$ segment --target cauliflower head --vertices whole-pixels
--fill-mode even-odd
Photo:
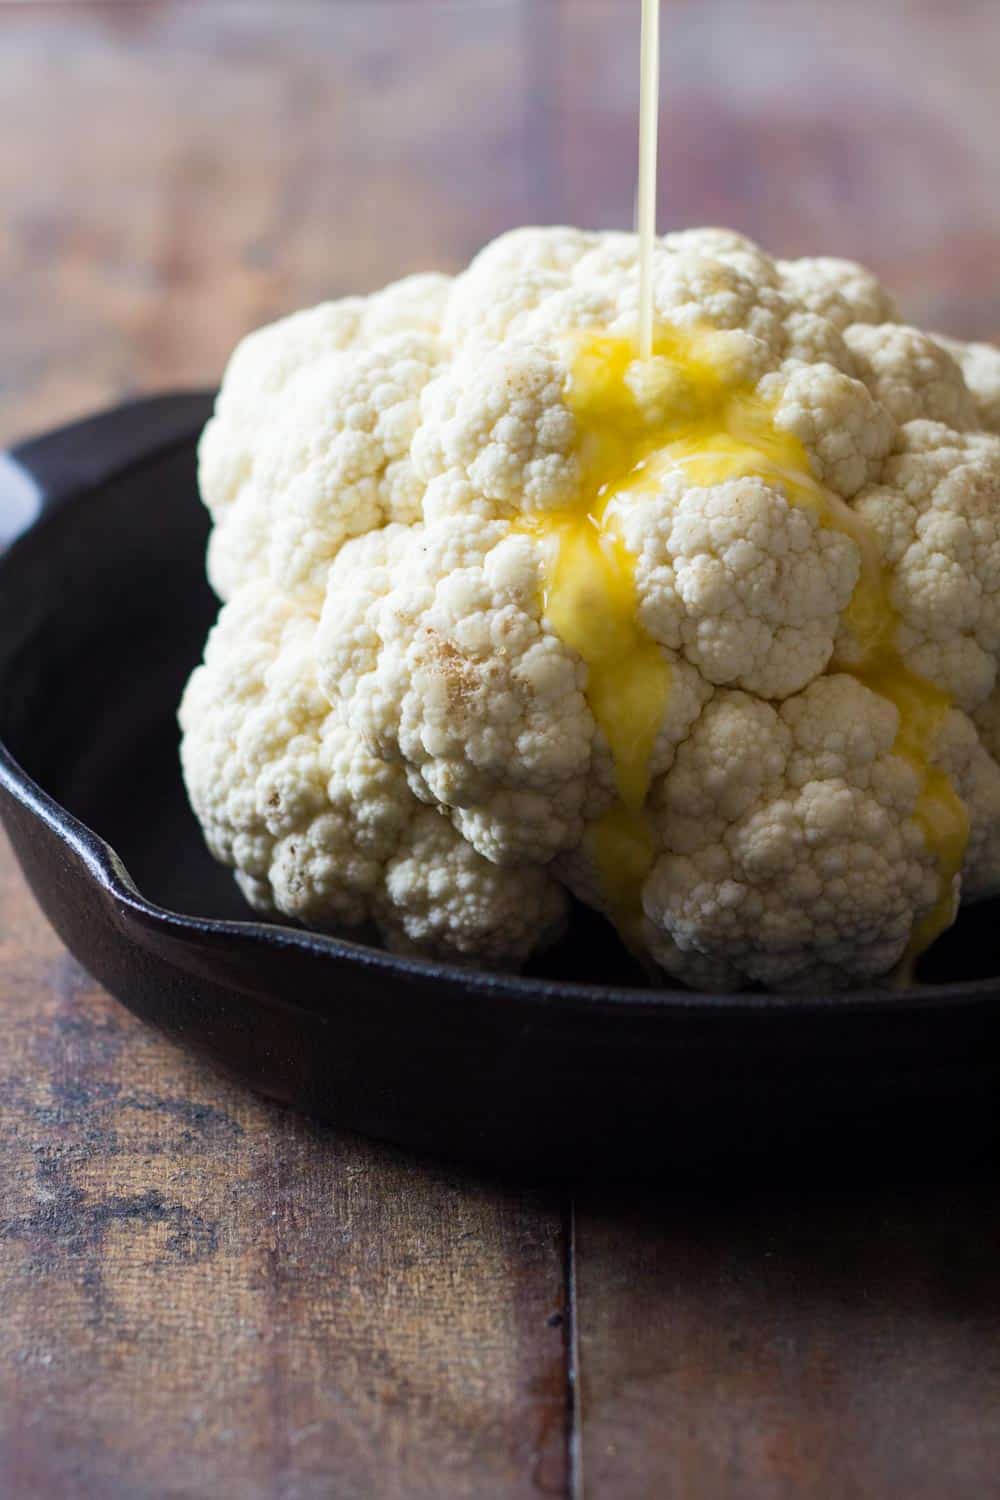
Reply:
[[[1000,351],[934,337],[899,322],[889,295],[862,266],[830,258],[777,261],[742,236],[716,228],[666,235],[655,245],[655,356],[637,357],[638,251],[635,235],[558,228],[516,230],[487,247],[460,276],[416,275],[371,296],[321,305],[251,334],[234,353],[200,450],[200,488],[213,520],[207,570],[224,607],[181,705],[183,774],[208,843],[255,907],[331,931],[377,932],[391,948],[515,966],[560,933],[569,894],[607,915],[644,960],[696,988],[850,986],[881,979],[924,948],[953,918],[958,902],[1000,891],[1000,401]]]

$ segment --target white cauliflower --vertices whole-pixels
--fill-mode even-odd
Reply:
[[[966,343],[937,335],[936,342],[948,351],[958,363],[975,408],[979,425],[995,433],[1000,433],[1000,349],[993,345],[978,342]]]
[[[890,596],[901,622],[899,641],[907,666],[948,692],[961,709],[972,713],[989,695],[996,679],[1000,621],[1000,440],[991,434],[955,431],[940,424],[920,420],[906,423],[898,429],[893,451],[884,463],[880,482],[858,493],[853,507],[879,541],[883,559],[889,566]]]
[[[821,675],[803,692],[775,705],[731,690],[718,693],[679,752],[674,772],[662,781],[653,815],[661,854],[650,878],[644,901],[649,945],[657,955],[662,932],[669,938],[669,966],[684,972],[686,954],[718,963],[717,984],[735,986],[749,978],[777,988],[840,987],[890,970],[907,944],[915,913],[932,907],[938,892],[938,869],[914,818],[919,788],[913,768],[893,750],[900,721],[895,706],[847,675]],[[940,729],[935,759],[953,771],[973,822],[965,873],[977,892],[995,890],[1000,879],[1000,770],[982,748],[968,719],[956,712]]]
[[[841,613],[850,600],[859,572],[857,549],[846,535],[820,526],[815,516],[794,505],[772,486],[752,476],[708,487],[691,487],[680,473],[667,480],[655,495],[641,498],[621,516],[622,538],[635,556],[640,618],[650,634],[682,655],[709,683],[735,685],[766,698],[781,698],[803,687],[824,669],[832,654]]]
[[[1000,351],[932,337],[898,322],[889,296],[864,268],[831,258],[778,263],[744,237],[722,230],[688,230],[657,241],[654,270],[657,357],[645,367],[635,357],[639,259],[634,235],[521,229],[489,245],[460,277],[416,276],[372,296],[327,304],[250,335],[235,352],[201,448],[201,489],[214,521],[208,573],[225,606],[181,706],[184,777],[209,845],[257,908],[337,932],[376,929],[391,948],[516,965],[559,933],[568,891],[617,920],[627,940],[669,973],[696,986],[843,987],[881,978],[953,914],[952,897],[979,898],[1000,888]]]

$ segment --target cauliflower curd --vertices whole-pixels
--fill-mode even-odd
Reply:
[[[635,235],[556,229],[517,230],[487,247],[461,276],[417,275],[372,296],[325,304],[250,335],[235,352],[200,450],[200,487],[213,518],[208,575],[225,605],[181,705],[184,778],[210,847],[256,907],[339,932],[375,928],[392,948],[491,963],[518,963],[559,934],[570,893],[609,916],[634,951],[695,988],[844,986],[881,978],[920,953],[953,919],[958,902],[1000,891],[1000,350],[942,340],[896,322],[890,298],[861,266],[829,259],[776,262],[743,237],[720,230],[683,231],[655,242],[653,358],[637,357],[638,249]]]

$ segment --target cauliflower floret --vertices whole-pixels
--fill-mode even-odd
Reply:
[[[879,325],[857,323],[844,330],[844,340],[854,355],[858,373],[876,399],[897,425],[924,418],[961,429],[977,426],[974,402],[957,363],[941,344],[919,330],[906,325],[890,323]]]
[[[736,232],[720,227],[696,227],[670,233],[662,238],[661,244],[667,251],[678,254],[694,254],[728,265],[749,279],[760,284],[774,287],[779,284],[779,273],[775,262],[752,240]],[[637,252],[636,241],[633,236],[626,236],[634,256]]]
[[[443,275],[427,274],[408,277],[368,298],[351,297],[298,312],[249,334],[236,348],[227,368],[213,418],[204,429],[199,456],[199,480],[204,501],[215,518],[237,500],[252,468],[258,442],[293,376],[320,358],[396,332],[437,335],[451,282]]]
[[[222,600],[229,599],[240,585],[268,572],[272,547],[277,556],[277,586],[295,588],[302,574],[308,582],[329,560],[339,538],[374,526],[406,509],[408,452],[416,411],[412,404],[435,363],[437,335],[450,280],[442,275],[409,277],[368,299],[350,298],[298,313],[248,335],[230,359],[212,420],[207,424],[199,449],[199,480],[202,496],[216,524],[209,551],[209,579]],[[296,545],[294,534],[303,526],[317,534],[318,556],[310,568],[307,545]],[[299,480],[298,513],[286,518],[287,484],[293,476]],[[327,437],[320,429],[325,411],[336,413],[335,431]],[[341,475],[346,482],[345,493],[334,487]],[[383,494],[373,499],[364,491],[380,488]],[[276,523],[285,533],[275,542],[273,534]]]
[[[485,355],[462,355],[423,392],[423,423],[413,443],[414,465],[427,488],[423,511],[428,520],[468,510],[474,507],[509,516],[534,510],[552,510],[572,502],[581,482],[577,424],[564,400],[565,364],[537,347],[518,345],[502,347]]]
[[[656,360],[635,359],[640,266],[635,235],[559,228],[513,231],[486,248],[459,277],[412,276],[371,297],[329,303],[250,335],[234,354],[200,449],[200,484],[213,520],[208,575],[225,605],[181,706],[184,775],[209,845],[257,908],[331,930],[375,931],[395,950],[516,964],[553,936],[564,917],[565,888],[613,917],[667,972],[695,985],[847,986],[887,975],[921,924],[937,921],[952,873],[927,816],[928,785],[950,789],[941,815],[968,838],[959,879],[964,900],[1000,891],[1000,350],[931,337],[898,322],[888,294],[862,266],[828,257],[780,263],[744,237],[718,228],[668,234],[653,246]],[[902,673],[934,731],[915,723],[884,673]],[[625,860],[618,884],[608,879],[607,848]]]
[[[782,369],[789,371],[797,364],[822,364],[830,366],[848,376],[856,377],[859,372],[856,360],[843,335],[830,320],[807,310],[798,309],[793,304],[785,318]]]
[[[989,431],[1000,434],[1000,348],[990,344],[974,342],[967,343],[936,335],[936,342],[950,354],[960,367],[965,383],[972,397],[979,425]]]
[[[255,487],[269,509],[269,574],[278,587],[321,606],[329,565],[346,538],[374,530],[390,521],[410,522],[419,518],[423,489],[411,463],[410,448],[420,420],[420,396],[437,363],[437,342],[424,334],[395,334],[379,340],[372,348],[351,355],[337,354],[315,363],[290,381],[282,408],[259,442],[254,473]]]
[[[199,456],[199,480],[202,497],[215,519],[238,499],[251,470],[256,442],[291,376],[320,356],[351,347],[356,338],[364,306],[363,298],[347,298],[297,313],[250,333],[237,347],[228,364],[213,416],[202,435]]]
[[[864,384],[829,364],[787,364],[782,372],[765,378],[759,386],[760,394],[774,405],[774,422],[779,431],[791,433],[801,442],[811,462],[814,476],[837,494],[848,499],[867,482],[875,478],[892,441],[894,426],[890,414],[875,402]]]
[[[736,692],[720,692],[705,711],[658,792],[653,822],[660,855],[644,890],[647,938],[659,962],[683,979],[690,953],[697,973],[705,959],[729,965],[717,978],[726,987],[753,980],[783,988],[850,983],[888,971],[902,957],[914,922],[933,907],[938,897],[937,868],[914,817],[919,785],[913,769],[893,752],[899,717],[893,705],[848,676],[820,678],[778,709]]]
[[[546,301],[568,289],[573,268],[602,237],[564,226],[545,229],[520,229],[507,233],[485,247],[456,281],[444,320],[443,335],[446,342],[456,349],[467,343],[500,342],[515,333],[522,320]]]
[[[842,331],[854,323],[885,323],[895,321],[896,311],[891,298],[872,273],[855,262],[833,257],[806,258],[777,262],[782,289],[787,297],[808,311],[822,316]]]
[[[539,544],[531,536],[510,536],[507,526],[466,516],[411,530],[382,592],[365,582],[362,557],[345,547],[333,574],[317,642],[320,679],[328,695],[343,702],[349,723],[379,753],[404,763],[420,797],[448,809],[456,825],[486,856],[499,862],[544,861],[579,837],[595,728],[584,692],[585,672],[573,653],[542,623]],[[366,638],[365,672],[357,642],[362,629]]]
[[[891,601],[902,621],[899,642],[906,664],[914,671],[950,693],[958,706],[970,713],[989,695],[996,677],[996,654],[1000,647],[1000,441],[983,433],[962,434],[935,423],[916,421],[900,427],[893,454],[884,462],[881,481],[858,494],[853,506],[879,542],[888,571]]]
[[[560,887],[541,870],[530,868],[520,873],[488,863],[435,810],[425,809],[415,815],[406,840],[386,866],[382,886],[375,903],[376,920],[387,945],[396,952],[448,954],[472,963],[509,963],[550,945],[560,934],[565,922],[566,900]]]
[[[692,249],[661,256],[656,266],[654,290],[657,317],[678,328],[695,328],[705,324],[721,330],[738,330],[754,339],[760,350],[761,364],[775,365],[781,357],[785,341],[783,321],[789,309],[771,278],[763,278],[753,265],[748,265],[738,257],[716,258]]]
[[[588,235],[576,230],[515,231],[486,249],[456,282],[444,326],[444,341],[457,348],[510,341],[540,343],[591,328],[615,335],[633,333],[636,321],[639,291],[638,253],[634,235]],[[752,346],[757,376],[779,365],[787,343],[784,320],[791,310],[778,289],[775,266],[751,243],[724,231],[691,231],[657,240],[654,263],[654,299],[657,319],[680,329],[704,325],[742,332]]]
[[[418,940],[424,951],[467,960],[478,958],[517,963],[556,936],[565,914],[565,896],[549,875],[538,867],[498,869],[479,856],[437,812],[424,808],[408,788],[402,767],[372,755],[318,688],[313,645],[317,623],[265,582],[256,582],[223,610],[181,704],[182,760],[188,792],[214,856],[232,867],[249,902],[265,913],[280,913],[321,929],[351,932],[373,921],[389,946],[407,947]]]
[[[842,533],[821,527],[815,515],[790,503],[782,494],[753,476],[707,489],[689,487],[680,473],[671,477],[656,495],[639,501],[622,513],[621,528],[625,543],[635,555],[640,617],[650,636],[684,655],[712,684],[734,684],[767,698],[781,698],[800,689],[825,668],[833,652],[841,611],[847,606],[858,577],[859,555],[855,544]]]

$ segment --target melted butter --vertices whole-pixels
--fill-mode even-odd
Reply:
[[[590,845],[608,908],[626,940],[638,946],[642,891],[655,854],[643,811],[651,779],[649,761],[670,700],[670,668],[664,653],[639,624],[633,559],[618,535],[617,520],[628,503],[679,472],[690,486],[708,486],[752,475],[781,490],[790,502],[813,511],[821,525],[846,533],[856,542],[862,559],[859,580],[844,616],[855,644],[849,661],[830,663],[893,702],[900,715],[894,751],[913,767],[920,788],[914,816],[939,867],[939,899],[913,930],[905,964],[909,973],[915,960],[954,919],[956,880],[968,838],[968,817],[946,774],[929,763],[934,736],[950,706],[949,697],[905,668],[896,645],[898,626],[873,539],[858,515],[814,479],[805,450],[797,438],[775,427],[770,408],[743,383],[726,334],[660,331],[651,361],[640,362],[632,340],[592,335],[576,340],[564,397],[580,427],[581,489],[574,508],[525,521],[522,527],[543,539],[546,560],[544,609],[551,627],[588,667],[587,699],[611,753],[618,800],[591,831]]]
[[[640,356],[647,361],[653,353],[654,320],[653,264],[656,229],[657,167],[659,114],[660,52],[659,40],[660,0],[642,0],[639,156],[639,173],[637,197],[637,224],[640,250],[639,259],[640,276],[639,329]]]

